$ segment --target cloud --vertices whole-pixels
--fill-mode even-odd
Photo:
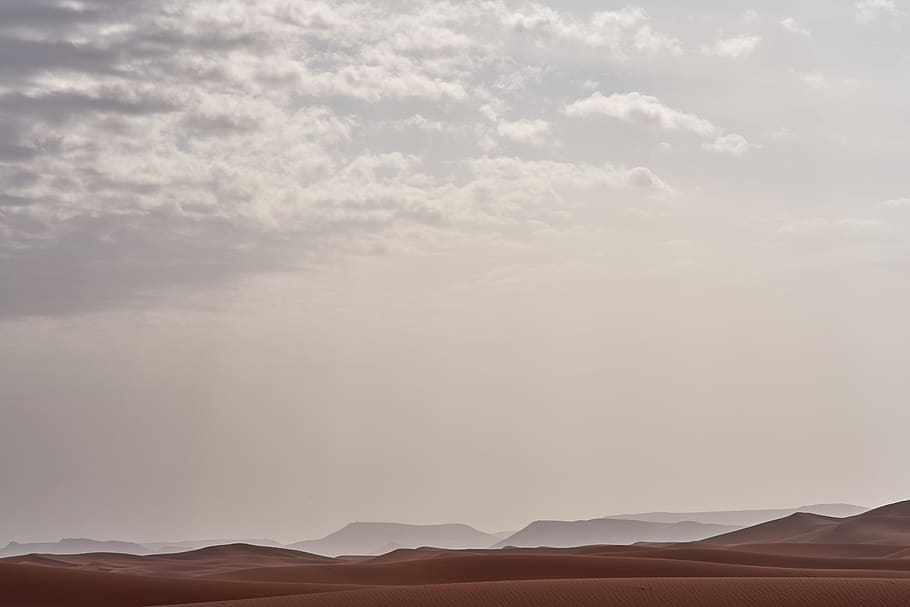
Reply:
[[[734,133],[719,136],[711,142],[703,144],[704,148],[711,151],[724,154],[728,154],[737,157],[744,157],[750,150],[760,148],[761,146],[749,143],[743,136]]]
[[[546,137],[550,130],[551,126],[549,122],[542,120],[520,120],[520,121],[500,123],[497,127],[497,132],[499,136],[517,143],[534,146],[539,146],[544,145],[547,141]]]
[[[510,11],[500,4],[495,12],[511,33],[538,46],[551,46],[560,42],[568,42],[596,49],[607,50],[615,59],[625,59],[633,55],[664,53],[676,54],[681,52],[680,41],[674,37],[656,32],[648,21],[648,15],[644,9],[629,7],[612,11],[598,11],[586,19],[536,3],[529,3],[517,10]]]
[[[657,198],[663,198],[671,196],[675,194],[675,190],[652,171],[645,167],[635,167],[620,173],[622,176],[621,181],[625,183],[626,187],[642,190]]]
[[[473,213],[495,211],[489,220],[497,217],[511,220],[535,218],[544,219],[556,214],[565,222],[567,211],[588,205],[600,206],[610,199],[614,199],[613,206],[621,206],[620,201],[637,200],[638,195],[661,201],[674,196],[675,190],[649,168],[643,167],[624,168],[609,164],[601,165],[548,161],[530,161],[507,157],[474,158],[467,162],[470,172],[470,180],[460,185],[460,190],[471,203],[464,205]]]
[[[759,147],[750,143],[744,136],[736,134],[726,134],[718,127],[711,122],[694,114],[684,112],[665,105],[658,98],[641,94],[637,92],[604,96],[599,92],[594,92],[590,97],[573,102],[565,108],[564,113],[571,117],[604,116],[655,129],[671,131],[686,131],[711,140],[702,147],[708,150],[743,157],[749,150]]]
[[[861,23],[872,23],[885,16],[897,16],[902,13],[897,7],[894,0],[861,0],[855,4],[856,14],[857,21]]]
[[[567,116],[580,117],[602,115],[632,123],[665,130],[688,131],[707,137],[718,135],[719,131],[712,123],[695,115],[677,110],[663,104],[658,98],[635,92],[605,96],[596,91],[590,97],[573,102],[564,109]]]
[[[414,129],[422,131],[438,133],[444,133],[453,130],[451,126],[439,120],[432,120],[427,118],[421,114],[416,114],[408,118],[387,122],[386,124],[392,128],[399,130]]]
[[[634,7],[589,11],[554,2],[484,0],[383,3],[366,1],[112,0],[7,0],[0,9],[0,252],[1,316],[36,310],[54,313],[138,302],[149,294],[224,283],[250,272],[326,263],[354,252],[402,247],[412,239],[431,243],[444,232],[468,239],[504,228],[519,234],[527,222],[543,222],[563,230],[590,222],[595,209],[646,209],[648,204],[678,196],[666,179],[685,148],[667,133],[692,135],[706,152],[742,156],[759,147],[701,115],[664,102],[672,96],[695,108],[712,107],[711,91],[688,84],[705,66],[718,67],[699,52],[685,52],[679,39],[692,37],[691,25]],[[630,144],[600,145],[599,134],[562,128],[564,122],[596,115],[656,131],[645,149],[674,149],[658,158],[671,166],[657,174]],[[757,35],[720,39],[710,49],[730,57],[746,57],[760,43]],[[668,90],[660,98],[639,93],[591,94],[597,82],[614,90]],[[746,27],[738,12],[726,26]],[[568,140],[548,146],[557,132]],[[777,123],[753,125],[767,133]],[[749,79],[746,65],[734,77]],[[643,133],[627,128],[630,139]]]
[[[736,37],[728,38],[717,40],[713,44],[702,47],[702,51],[707,54],[736,59],[748,57],[753,54],[763,39],[759,36],[738,36]]]
[[[906,197],[899,198],[891,199],[885,201],[881,203],[881,206],[891,209],[897,209],[910,208],[910,198]]]
[[[811,35],[810,31],[806,28],[794,17],[790,16],[780,21],[780,24],[783,29],[788,32],[799,36],[810,37]]]

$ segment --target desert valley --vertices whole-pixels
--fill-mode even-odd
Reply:
[[[392,606],[496,606],[511,605],[684,607],[723,606],[889,606],[910,604],[910,501],[869,510],[845,505],[814,506],[791,510],[702,513],[687,516],[703,521],[722,520],[728,524],[682,520],[686,515],[655,513],[575,522],[541,521],[503,539],[460,525],[423,526],[357,522],[321,540],[283,547],[269,541],[215,545],[182,551],[176,546],[68,540],[56,545],[10,545],[3,551],[23,553],[0,560],[0,604],[4,607],[126,607],[177,605],[219,605],[223,607]],[[74,554],[69,551],[94,548],[102,551]],[[385,541],[389,549],[369,549]],[[747,526],[732,523],[763,521]]]

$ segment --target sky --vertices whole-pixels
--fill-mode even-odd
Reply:
[[[464,522],[488,531],[515,530],[535,519],[580,519],[634,511],[782,507],[830,501],[877,505],[906,498],[910,383],[910,184],[905,166],[910,148],[910,3],[900,0],[641,1],[368,0],[0,0],[0,542],[86,537],[155,541],[204,538],[263,538],[290,541],[322,536],[351,521]]]

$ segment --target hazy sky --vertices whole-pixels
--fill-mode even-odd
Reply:
[[[646,1],[636,5],[590,0],[564,1],[0,0],[0,542],[87,536],[142,540],[266,536],[289,541],[322,535],[352,520],[465,522],[490,531],[515,529],[537,518],[587,518],[625,511],[785,506],[837,500],[873,505],[908,497],[910,361],[910,2],[903,0]]]

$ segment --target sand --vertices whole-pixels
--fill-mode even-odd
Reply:
[[[691,546],[664,548],[624,547],[595,547],[576,549],[527,549],[508,551],[401,550],[382,557],[338,561],[279,549],[232,546],[176,555],[142,557],[108,554],[32,558],[30,562],[0,563],[0,607],[123,607],[203,603],[239,607],[396,605],[533,606],[635,605],[648,606],[773,605],[806,607],[848,605],[910,605],[910,563],[904,547],[884,556],[852,556],[848,546],[838,545],[836,556],[828,557],[785,544],[776,555],[764,544],[760,553],[746,547],[726,548]],[[853,552],[865,554],[864,546],[856,546]]]
[[[639,579],[605,580],[499,582],[375,589],[324,595],[214,603],[223,607],[537,607],[559,606],[576,607],[888,607],[907,605],[910,600],[910,582],[886,580],[750,579],[700,579],[684,580],[643,578]]]
[[[394,551],[382,556],[330,558],[285,549],[229,545],[176,554],[140,556],[107,553],[79,555],[30,555],[0,561],[0,607],[142,607],[198,604],[228,607],[382,607],[386,606],[535,607],[635,606],[642,607],[845,607],[910,606],[910,508],[904,505],[844,519],[797,515],[712,541],[668,546],[593,546],[574,548],[527,548],[461,551],[427,548]]]

